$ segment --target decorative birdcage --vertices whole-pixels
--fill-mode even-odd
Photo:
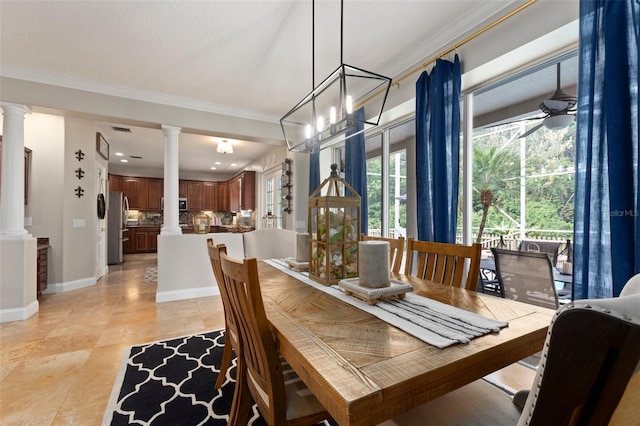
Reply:
[[[360,210],[361,198],[351,186],[343,179],[338,176],[336,164],[331,164],[331,175],[322,182],[311,195],[309,199],[309,211],[308,224],[310,239],[309,277],[325,285],[337,284],[341,279],[358,277],[358,244],[360,232]]]

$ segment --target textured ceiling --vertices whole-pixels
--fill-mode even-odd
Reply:
[[[303,1],[11,1],[1,0],[0,5],[0,62],[2,75],[104,93],[275,122],[311,89],[311,1]],[[394,78],[462,38],[479,25],[516,7],[525,1],[430,0],[414,1],[346,0],[344,6],[344,62]],[[326,76],[340,64],[340,3],[332,0],[317,0],[316,5],[315,34],[316,83]],[[114,150],[129,148],[148,139],[155,141],[130,153],[163,162],[158,153],[157,138],[141,128],[128,135],[109,131],[112,123],[102,123],[101,128]],[[248,152],[243,154],[243,144],[238,144],[235,155],[241,169],[253,157],[262,155],[265,148],[246,142]],[[181,152],[180,167],[198,170],[209,166],[212,159],[187,159]],[[197,144],[213,144],[211,137],[199,137]],[[190,144],[191,135],[181,135],[181,146]]]

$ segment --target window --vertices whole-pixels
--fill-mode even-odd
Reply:
[[[558,84],[564,94],[575,95],[577,90],[575,83],[577,76],[577,57],[575,52],[536,66],[529,70],[482,89],[474,97],[474,128],[471,145],[473,152],[471,235],[474,241],[482,242],[485,247],[495,246],[501,239],[511,248],[517,248],[517,241],[527,238],[562,240],[570,239],[573,233],[575,141],[575,121],[562,129],[549,129],[544,124],[549,114],[546,107]],[[541,82],[551,84],[532,100],[520,100],[514,104],[513,94],[525,87],[536,87]],[[576,111],[572,109],[567,112],[555,114],[572,116]],[[458,228],[462,233],[462,220],[458,219]]]
[[[399,236],[406,236],[406,206],[407,176],[406,143],[415,143],[415,121],[412,119],[397,125],[392,126],[382,132],[370,136],[365,139],[365,144],[367,164],[368,216],[368,230],[369,235],[395,238]]]
[[[281,186],[282,180],[281,169],[278,168],[273,171],[265,174],[263,179],[264,185],[264,205],[262,214],[263,219],[262,227],[273,227],[282,228],[283,226],[282,218],[286,213],[282,212],[282,193]],[[273,218],[269,217],[267,221],[267,216],[273,216]]]

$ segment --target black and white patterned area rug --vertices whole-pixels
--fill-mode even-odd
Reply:
[[[224,346],[224,331],[213,331],[158,342],[133,346],[125,355],[121,364],[103,420],[103,425],[227,425],[235,384],[236,358],[227,372],[227,379],[220,390],[213,388],[219,372]],[[267,425],[254,404],[248,425]],[[320,423],[326,425],[335,425],[332,421]]]

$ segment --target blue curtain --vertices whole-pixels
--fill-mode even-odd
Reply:
[[[580,31],[576,163],[576,186],[574,236],[574,299],[605,298],[618,295],[628,278],[640,271],[640,221],[638,161],[639,126],[640,118],[638,107],[638,54],[640,5],[637,0],[580,0]]]
[[[453,62],[438,59],[431,73],[423,72],[416,84],[416,177],[417,199],[417,220],[418,240],[455,243],[457,218],[459,174],[460,112],[461,76],[459,59],[457,54]]]
[[[309,183],[309,194],[310,196],[321,183],[320,178],[320,165],[319,150],[315,150],[317,151],[310,153]]]
[[[360,233],[368,234],[368,224],[366,218],[368,218],[368,206],[367,187],[365,142],[363,129],[364,115],[364,109],[360,108],[354,112],[354,117],[357,121],[356,128],[346,133],[345,152],[345,179],[361,197],[361,228]]]

